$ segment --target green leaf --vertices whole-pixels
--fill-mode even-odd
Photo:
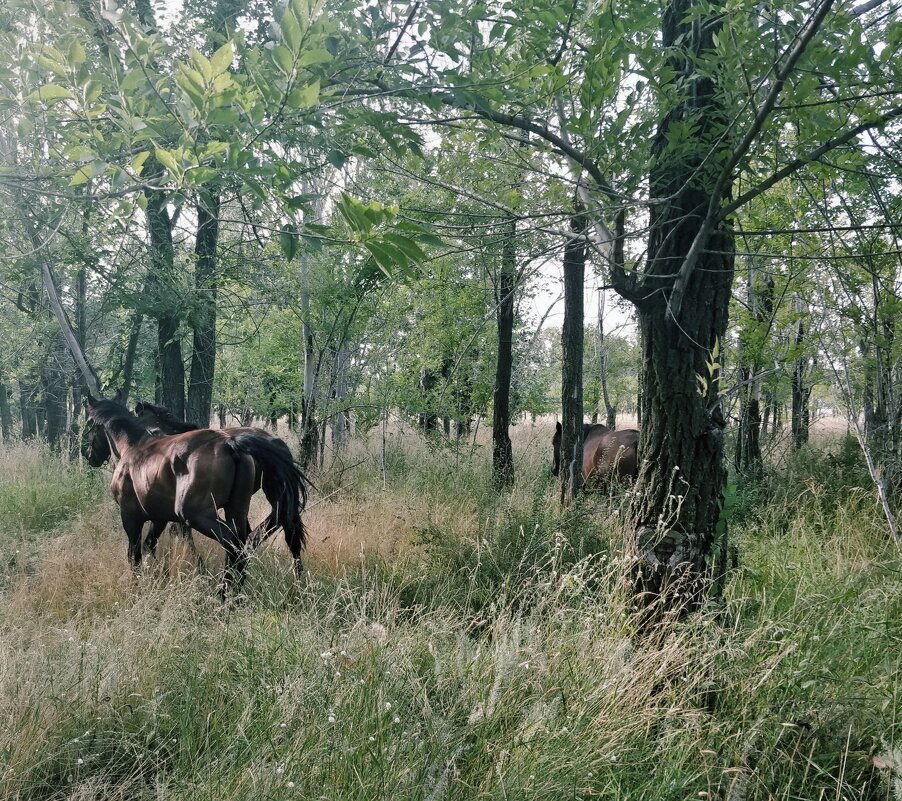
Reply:
[[[301,56],[298,63],[302,67],[307,67],[326,63],[332,60],[332,56],[328,51],[323,48],[313,48],[304,52]]]
[[[70,63],[71,64],[77,67],[84,63],[86,59],[86,54],[85,49],[79,41],[73,40],[69,47],[67,56]]]
[[[227,71],[232,64],[234,59],[234,49],[231,41],[224,44],[215,52],[210,60],[210,65],[214,76],[218,76]]]
[[[134,157],[131,162],[131,169],[135,174],[140,175],[143,168],[143,166],[150,154],[149,151],[143,151]]]
[[[173,176],[177,176],[181,174],[181,169],[174,155],[168,150],[161,148],[155,148],[155,157]]]
[[[190,59],[192,63],[203,78],[206,84],[210,84],[212,82],[214,75],[213,69],[210,61],[196,49],[191,49]]]
[[[27,97],[28,100],[39,100],[47,102],[65,99],[69,99],[73,97],[72,93],[67,89],[56,84],[51,83],[41,86]]]
[[[185,176],[186,180],[196,185],[203,185],[216,177],[218,173],[216,169],[200,166],[202,167],[194,167],[186,171]]]
[[[282,45],[276,44],[271,51],[271,56],[275,64],[286,76],[290,75],[293,69],[293,57],[290,51]]]
[[[406,237],[396,233],[384,233],[383,239],[395,246],[404,253],[404,255],[414,262],[422,261],[426,259],[426,254],[416,242]]]
[[[287,223],[281,230],[279,236],[279,241],[281,249],[287,260],[291,262],[297,254],[299,250],[299,239],[296,227],[293,223]]]
[[[85,184],[93,176],[94,170],[94,165],[89,163],[81,166],[70,179],[69,186],[73,187]]]
[[[286,99],[287,104],[293,108],[299,109],[312,107],[316,104],[319,98],[320,88],[320,82],[318,78],[316,81],[304,87],[296,87],[289,93]]]
[[[292,11],[289,7],[282,16],[279,22],[283,40],[287,46],[293,53],[297,53],[300,47],[302,39],[302,34],[300,24]]]
[[[382,272],[389,278],[393,278],[393,268],[397,265],[391,254],[382,244],[374,241],[368,241],[363,244],[373,257]]]
[[[342,169],[347,160],[347,156],[339,150],[332,149],[327,155],[327,161],[337,169]]]

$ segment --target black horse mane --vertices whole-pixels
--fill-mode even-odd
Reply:
[[[90,411],[92,420],[97,424],[103,426],[111,433],[118,436],[124,434],[130,445],[137,444],[148,432],[147,427],[123,405],[117,401],[108,399],[98,399],[91,403]]]
[[[199,426],[193,423],[180,420],[174,414],[164,407],[152,404],[145,401],[137,403],[135,411],[138,415],[145,411],[156,418],[161,427],[164,427],[172,430],[176,433],[182,433],[190,431],[199,430]]]

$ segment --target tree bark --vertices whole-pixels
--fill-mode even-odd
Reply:
[[[797,318],[795,342],[796,356],[794,366],[792,386],[791,427],[793,445],[796,450],[807,444],[809,438],[810,410],[809,404],[811,389],[806,380],[807,370],[807,363],[804,316],[804,305],[799,298],[796,308]]]
[[[315,463],[319,449],[319,429],[316,417],[317,410],[316,405],[318,366],[314,335],[310,313],[311,288],[310,265],[310,254],[303,249],[299,256],[301,285],[300,294],[300,301],[302,320],[302,344],[304,369],[303,380],[303,395],[301,405],[301,424],[300,463],[303,468],[309,468]],[[316,222],[322,214],[324,199],[319,197],[313,201],[310,212],[310,222]],[[314,186],[304,185],[304,191],[309,194],[313,192]]]
[[[220,194],[215,190],[209,193],[202,193],[196,205],[197,219],[197,228],[195,244],[195,277],[196,309],[195,313],[192,357],[187,402],[187,419],[205,427],[209,425],[212,412],[212,397],[216,352],[217,253],[219,230]]]
[[[605,338],[604,325],[605,303],[606,299],[604,291],[600,291],[598,305],[598,327],[600,387],[601,395],[605,408],[606,419],[605,424],[611,430],[616,429],[616,423],[617,409],[611,404],[607,379],[608,373],[608,350]]]
[[[562,503],[569,503],[580,491],[583,481],[582,471],[583,457],[583,360],[584,338],[584,281],[586,254],[586,242],[581,236],[586,227],[585,218],[576,213],[571,219],[571,229],[581,237],[569,240],[565,244],[563,262],[564,286],[564,317],[562,329],[562,427],[561,438],[560,495]]]
[[[66,432],[68,411],[67,407],[68,395],[68,388],[65,374],[60,363],[67,349],[61,331],[57,337],[57,341],[46,361],[42,376],[42,393],[46,422],[46,438],[52,450],[56,451],[60,450],[62,440]]]
[[[642,429],[640,473],[630,512],[634,527],[627,551],[635,559],[631,575],[632,590],[639,606],[656,611],[687,611],[699,603],[712,577],[708,567],[713,551],[725,480],[723,418],[718,399],[719,369],[709,367],[716,364],[726,330],[733,273],[734,237],[727,223],[712,232],[695,265],[685,276],[681,271],[702,227],[730,143],[724,134],[728,119],[711,80],[694,71],[695,56],[713,47],[712,36],[721,28],[717,16],[692,17],[693,0],[670,0],[663,14],[662,46],[669,51],[677,82],[685,86],[685,99],[660,122],[653,146],[653,163],[650,173],[650,197],[658,199],[650,208],[648,258],[638,310],[642,344]],[[686,125],[689,119],[694,125],[693,148],[678,143],[679,152],[672,152],[669,143],[672,125]],[[676,314],[670,306],[678,286],[683,299]]]
[[[13,424],[7,385],[0,380],[0,433],[2,433],[2,442],[9,443],[12,438],[12,428]]]
[[[510,417],[510,398],[513,363],[513,337],[516,278],[516,220],[510,217],[506,225],[506,234],[502,244],[501,261],[495,288],[496,314],[498,345],[495,380],[493,391],[493,481],[497,488],[510,487],[514,480],[514,469],[511,440],[509,435]]]
[[[180,301],[172,285],[174,278],[174,248],[172,234],[172,224],[164,192],[146,188],[147,208],[146,213],[150,238],[151,277],[148,283],[154,316],[157,321],[157,344],[159,403],[167,408],[180,420],[185,420],[185,373],[179,331],[180,319],[177,311]]]
[[[346,443],[350,425],[346,406],[348,393],[348,368],[350,360],[350,353],[347,347],[340,346],[335,353],[335,388],[334,397],[336,408],[332,417],[332,442],[336,450],[343,448]]]

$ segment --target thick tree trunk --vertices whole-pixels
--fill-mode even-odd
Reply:
[[[495,288],[496,316],[498,339],[498,350],[493,398],[493,480],[496,487],[501,488],[511,486],[514,480],[514,469],[511,440],[509,435],[510,417],[510,398],[513,363],[513,336],[516,280],[516,221],[511,217],[506,226],[506,234],[502,245],[501,262]]]
[[[568,503],[579,493],[583,482],[582,470],[583,458],[583,359],[584,337],[584,278],[586,255],[586,244],[583,238],[569,240],[565,245],[563,263],[564,285],[564,317],[562,331],[562,396],[560,490],[561,502]],[[585,218],[575,215],[571,220],[571,227],[576,234],[581,235],[585,229]]]
[[[132,386],[137,346],[140,335],[143,317],[140,312],[134,311],[122,370],[122,378],[121,395],[123,404],[127,404],[128,398],[130,394]]]
[[[58,334],[56,346],[46,360],[42,378],[42,388],[43,402],[46,419],[46,439],[54,451],[60,450],[62,440],[66,432],[68,411],[67,407],[68,397],[68,387],[65,373],[62,368],[60,362],[66,351],[66,346],[61,334]]]
[[[154,314],[158,325],[157,348],[159,392],[159,402],[181,420],[185,419],[185,373],[179,332],[180,320],[179,313],[180,299],[173,286],[174,278],[174,249],[172,235],[172,223],[167,207],[165,193],[147,188],[144,193],[147,199],[146,213],[150,237],[151,276],[148,282]]]
[[[656,611],[692,609],[713,577],[708,568],[713,554],[725,480],[723,418],[718,399],[719,370],[716,366],[726,330],[733,273],[734,238],[726,223],[709,235],[693,270],[684,275],[680,272],[702,226],[728,141],[724,135],[726,116],[711,80],[694,72],[693,55],[712,48],[712,35],[720,28],[715,18],[691,16],[692,0],[672,0],[664,11],[661,46],[673,53],[671,63],[686,94],[684,101],[661,121],[654,143],[654,161],[650,174],[650,197],[658,200],[651,206],[647,266],[638,309],[642,344],[642,411],[641,468],[630,512],[635,527],[627,549],[635,560],[631,575],[633,592],[642,607],[661,601]],[[686,125],[690,120],[695,126],[691,152],[684,140],[670,149],[671,127]],[[679,285],[683,297],[677,308],[670,306]]]
[[[219,229],[220,196],[217,190],[209,193],[203,193],[196,204],[197,220],[197,230],[195,244],[195,282],[196,304],[191,367],[187,403],[187,419],[195,422],[204,427],[209,426],[212,410],[212,397],[216,351],[217,252]]]

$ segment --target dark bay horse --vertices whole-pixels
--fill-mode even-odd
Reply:
[[[283,527],[298,545],[298,554],[306,539],[300,515],[306,500],[305,478],[291,457],[266,439],[247,431],[234,434],[207,429],[166,436],[151,433],[139,419],[117,401],[89,397],[87,407],[88,416],[83,451],[90,465],[99,466],[112,456],[115,463],[111,486],[129,542],[128,553],[134,567],[140,566],[142,551],[141,536],[144,523],[152,522],[154,538],[159,536],[167,522],[181,522],[221,543],[226,551],[226,587],[241,583],[246,572],[249,504],[259,474],[264,471],[275,502],[268,520]],[[218,516],[218,509],[224,510],[225,521]]]
[[[145,401],[136,403],[135,415],[150,431],[165,435],[172,435],[201,430],[197,424],[180,420],[166,408]],[[291,501],[281,497],[281,487],[266,469],[266,465],[255,460],[254,494],[262,488],[272,508],[272,512],[263,525],[263,537],[253,537],[252,547],[256,547],[270,533],[282,523],[276,518],[277,510],[284,507],[284,503]],[[281,453],[283,460],[293,461],[293,457],[287,444],[280,438],[264,429],[248,427],[227,427],[220,430],[234,436],[252,436],[269,442],[273,449]],[[298,540],[295,527],[282,525],[285,539],[294,560],[296,571],[299,577],[302,571],[300,555],[304,545],[303,534]]]
[[[583,429],[584,447],[582,472],[584,484],[588,483],[590,477],[595,477],[604,483],[614,478],[623,479],[635,479],[638,475],[638,447],[640,431],[632,429],[611,430],[601,424],[584,424]],[[560,471],[562,426],[558,421],[552,441],[553,449],[553,475],[557,476]]]

